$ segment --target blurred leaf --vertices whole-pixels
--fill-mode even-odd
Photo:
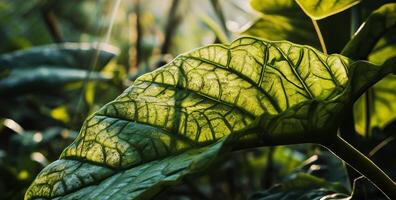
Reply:
[[[209,17],[205,15],[204,15],[202,16],[201,17],[202,21],[207,25],[210,30],[212,30],[215,35],[219,40],[222,44],[226,44],[230,42],[227,35],[222,28],[218,25],[216,21]]]
[[[315,20],[319,20],[343,11],[359,3],[361,1],[359,0],[295,0],[308,16]]]
[[[59,120],[65,123],[69,122],[70,121],[70,117],[67,111],[67,110],[66,106],[59,106],[51,110],[51,116],[55,119]]]
[[[383,128],[391,122],[396,120],[396,90],[395,92],[396,84],[396,75],[388,75],[372,87],[369,94],[370,101],[369,105],[370,115],[370,129],[376,127]],[[365,96],[363,96],[357,100],[354,106],[355,129],[361,134],[365,133],[366,121],[366,100]]]
[[[259,37],[270,40],[287,40],[296,43],[310,45],[320,49],[320,45],[315,30],[311,21],[303,12],[293,0],[250,0],[250,3],[253,8],[261,13],[260,18],[253,22],[242,34],[244,34]]]
[[[299,173],[294,176],[283,182],[282,183],[262,192],[257,193],[253,195],[248,199],[253,200],[272,200],[287,199],[314,200],[345,199],[350,196],[347,195],[348,191],[339,184],[337,183],[332,183],[325,180],[309,174],[303,173]]]
[[[97,49],[96,46],[88,44],[64,44],[62,45],[53,45],[34,48],[0,56],[0,70],[2,74],[0,81],[0,94],[15,95],[37,91],[44,91],[50,88],[59,88],[70,82],[83,81],[88,77],[90,80],[108,80],[109,78],[98,73],[93,72],[88,76],[90,67],[94,62],[96,51],[99,51],[98,56],[97,65],[100,69],[109,62],[111,58],[115,56],[115,51],[111,47],[107,46],[102,50]]]
[[[350,186],[345,166],[342,161],[333,154],[326,150],[322,150],[317,154],[312,156],[306,160],[304,162],[294,173],[307,173],[316,177],[324,179],[331,182],[338,182],[342,184],[345,188],[349,188]]]
[[[11,96],[23,94],[40,91],[47,91],[53,89],[58,89],[68,83],[73,82],[83,81],[88,77],[89,72],[85,70],[72,69],[62,68],[58,68],[42,66],[42,67],[33,68],[20,70],[18,69],[12,71],[7,78],[0,79],[0,94],[3,95],[7,94]],[[89,75],[89,80],[102,81],[108,81],[110,78],[94,72]]]
[[[44,65],[50,67],[63,66],[69,68],[89,69],[96,57],[95,55],[98,51],[97,65],[100,69],[106,65],[114,56],[118,54],[118,50],[114,47],[106,44],[75,43],[74,43],[66,43],[62,44],[55,44],[36,47],[26,50],[17,51],[13,53],[5,54],[1,55],[0,60],[0,69],[3,70],[7,69],[32,68]]]

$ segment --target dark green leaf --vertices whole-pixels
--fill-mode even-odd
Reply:
[[[378,64],[382,64],[387,60],[396,56],[396,3],[384,5],[370,15],[362,28],[348,45],[344,49],[343,54],[350,56],[357,59],[367,59],[372,62]],[[369,97],[370,129],[374,127],[378,127],[382,128],[390,122],[396,119],[396,105],[392,102],[396,101],[396,76],[394,75],[389,75],[377,83],[368,93]],[[366,123],[366,117],[367,109],[366,105],[367,97],[361,97],[355,104],[354,109],[356,128],[358,132],[365,133]]]
[[[328,181],[341,183],[344,187],[349,188],[349,182],[347,174],[345,168],[345,166],[341,160],[337,158],[334,154],[333,154],[328,151],[324,150],[319,153],[308,158],[296,171],[298,172],[302,172],[310,174],[319,178],[322,178]]]
[[[89,69],[93,62],[96,56],[95,54],[98,53],[97,67],[101,68],[107,64],[117,53],[118,50],[116,48],[106,44],[75,43],[66,43],[62,44],[55,44],[36,47],[30,49],[18,51],[13,53],[1,55],[0,58],[0,70],[22,68],[32,68],[44,65],[47,67],[55,66],[61,66],[69,68],[76,68]]]
[[[137,198],[153,196],[168,179],[177,178],[201,168],[196,167],[191,170],[190,166],[205,166],[209,163],[200,161],[202,156],[208,161],[213,159],[221,147],[225,144],[235,147],[254,144],[269,145],[314,142],[320,143],[335,135],[335,128],[339,124],[343,109],[380,78],[390,72],[392,62],[381,67],[362,61],[354,61],[340,55],[325,55],[310,47],[298,45],[288,42],[271,42],[248,37],[244,37],[232,42],[229,46],[219,45],[210,45],[182,55],[163,67],[140,77],[124,92],[86,120],[78,137],[62,154],[60,159],[43,170],[26,194],[26,200],[38,197],[49,198],[69,194],[67,199],[88,195],[100,194],[104,199]],[[172,174],[162,168],[172,162]],[[118,192],[124,196],[110,196]],[[156,169],[157,173],[153,173],[150,169]]]
[[[115,55],[116,51],[113,47],[103,44],[101,46],[90,44],[79,44],[67,43],[60,45],[51,45],[24,50],[0,56],[0,94],[14,95],[24,93],[34,92],[38,90],[47,90],[50,88],[58,88],[68,83],[82,81],[87,78],[90,68],[97,58],[96,63],[99,69],[106,65]],[[92,72],[89,76],[89,80],[108,80],[108,77],[96,72]]]
[[[326,180],[307,174],[303,173],[299,173],[293,177],[265,191],[255,194],[251,196],[250,200],[280,200],[278,199],[292,200],[296,199],[303,200],[316,200],[345,199],[350,196],[346,194],[347,190],[340,185],[340,184],[328,182]]]

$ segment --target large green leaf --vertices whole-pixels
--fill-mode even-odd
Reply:
[[[260,12],[260,17],[251,24],[242,34],[259,37],[270,40],[286,40],[301,44],[305,44],[320,48],[320,45],[315,30],[311,21],[298,6],[293,0],[250,0],[251,7]]]
[[[367,59],[372,62],[378,64],[382,64],[387,60],[396,56],[396,4],[392,3],[383,6],[371,14],[362,28],[350,43],[345,48],[344,53],[356,59]],[[396,100],[396,75],[388,75],[371,88],[369,92],[369,103],[370,124],[369,128],[376,127],[380,127],[382,128],[390,122],[396,119],[396,104],[394,103]],[[367,97],[361,97],[355,104],[354,108],[356,127],[357,131],[361,133],[365,133],[366,125],[366,119],[367,109],[366,105]]]
[[[273,200],[284,199],[319,200],[327,200],[331,199],[334,200],[338,199],[339,200],[346,199],[349,197],[347,190],[340,185],[340,184],[328,182],[325,180],[306,173],[300,173],[289,179],[283,182],[282,183],[262,192],[257,193],[251,196],[250,200]]]
[[[315,20],[317,20],[322,19],[340,12],[345,10],[359,3],[361,1],[359,0],[295,0],[300,6],[308,16]]]
[[[115,56],[117,51],[112,47],[108,45],[103,45],[72,43],[65,44],[41,46],[8,54],[0,55],[0,94],[15,95],[23,93],[33,92],[37,90],[47,90],[51,88],[63,86],[64,84],[79,81],[84,81],[87,77],[91,80],[107,80],[110,78],[93,71],[88,77],[89,69],[94,63],[100,70],[104,66]]]
[[[179,56],[169,64],[139,78],[124,92],[86,120],[78,137],[62,154],[60,160],[53,163],[42,171],[26,193],[26,199],[62,197],[69,199],[99,194],[101,199],[128,199],[154,196],[161,186],[168,184],[170,180],[178,179],[187,174],[202,168],[193,166],[205,166],[215,157],[222,146],[236,148],[254,144],[269,145],[327,141],[329,136],[335,136],[335,130],[341,119],[343,109],[379,78],[390,72],[391,67],[379,67],[363,61],[354,61],[340,55],[325,55],[310,47],[298,45],[288,42],[272,42],[244,36],[228,45],[210,45]],[[173,170],[168,170],[169,165]]]

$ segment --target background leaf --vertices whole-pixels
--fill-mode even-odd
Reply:
[[[307,199],[314,200],[340,199],[344,199],[350,196],[345,194],[348,191],[339,184],[332,183],[320,178],[307,174],[303,173],[299,173],[278,185],[275,186],[263,192],[257,193],[250,197],[250,200],[255,200],[290,199]]]
[[[304,13],[294,0],[279,0],[275,1],[261,0],[251,0],[250,3],[252,8],[260,12],[259,17],[251,24],[249,24],[242,34],[258,37],[271,40],[285,40],[301,44],[312,46],[318,49],[322,49],[315,29],[313,25],[313,21]],[[349,30],[350,26],[350,21],[345,19],[350,17],[350,13],[343,12],[316,22],[323,36],[326,48],[328,53],[339,53],[345,45],[350,40],[350,34],[346,31],[337,31],[340,30]]]
[[[106,46],[107,50],[98,49],[96,45],[84,44],[65,44],[61,45],[55,45],[45,46],[3,55],[0,58],[0,71],[2,74],[0,81],[0,94],[17,95],[22,93],[35,92],[35,90],[47,90],[54,87],[61,87],[68,83],[82,81],[88,78],[92,80],[108,80],[108,77],[95,72],[88,76],[89,70],[95,61],[93,59],[98,59],[96,65],[101,69],[116,55],[116,51],[114,47]],[[94,56],[98,50],[98,57]]]
[[[383,6],[371,14],[360,31],[355,37],[357,38],[346,47],[346,51],[356,52],[352,56],[358,57],[363,59],[367,59],[372,62],[378,64],[382,64],[387,60],[396,56],[396,42],[394,36],[396,32],[396,4],[388,4]],[[369,107],[370,121],[369,128],[378,127],[383,128],[383,127],[396,119],[396,108],[394,103],[396,99],[396,92],[393,90],[396,86],[396,79],[395,75],[388,75],[371,88],[368,92],[369,98]],[[366,123],[367,108],[366,105],[367,97],[363,96],[354,104],[355,126],[357,131],[362,134],[366,132],[367,121]]]
[[[303,12],[293,0],[277,0],[273,1],[269,0],[251,0],[250,4],[252,8],[260,12],[259,18],[252,23],[242,34],[260,37],[269,40],[286,40],[301,44],[305,44],[320,48],[319,40],[317,38],[314,28],[310,19]]]
[[[319,20],[327,17],[336,13],[341,12],[357,4],[361,1],[359,0],[340,0],[336,1],[332,0],[296,0],[296,1],[308,16],[315,20]]]

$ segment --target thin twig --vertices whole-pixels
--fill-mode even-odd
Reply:
[[[79,93],[79,98],[76,107],[76,111],[80,111],[81,103],[82,105],[84,95],[87,89],[87,86],[93,72],[96,69],[98,62],[103,43],[108,43],[108,42],[110,38],[115,19],[117,11],[118,10],[122,0],[116,0],[112,9],[111,15],[110,18],[110,24],[106,32],[106,33],[102,39],[101,42],[97,43],[97,48],[95,52],[95,54],[91,61],[89,70],[86,77],[84,78],[80,94]],[[77,120],[77,116],[80,114],[78,113],[77,112],[73,118],[76,123]]]
[[[135,5],[136,23],[136,39],[135,43],[136,47],[135,46],[136,52],[136,65],[138,66],[142,60],[142,40],[143,32],[141,22],[141,7],[140,0],[135,0]]]
[[[322,50],[323,53],[327,54],[327,50],[324,39],[321,32],[320,28],[316,20],[312,19],[311,20],[317,34],[318,39],[320,43]]]
[[[395,136],[391,136],[387,138],[374,147],[369,153],[368,156],[371,157],[373,156],[380,150],[388,144],[393,140],[395,139]]]
[[[366,138],[370,137],[371,127],[371,118],[372,100],[372,88],[370,88],[364,93],[365,103],[365,136]]]
[[[57,18],[55,14],[48,8],[42,8],[41,11],[42,17],[49,32],[51,36],[55,43],[60,43],[64,42],[64,38],[61,32]]]
[[[214,10],[216,14],[220,21],[221,26],[224,32],[227,37],[228,40],[230,36],[230,33],[226,25],[226,22],[224,14],[222,10],[221,5],[219,1],[220,0],[211,0],[211,3]],[[218,40],[220,39],[216,38],[216,42],[218,42]]]
[[[274,173],[274,160],[273,158],[275,150],[275,147],[269,147],[268,151],[267,160],[267,165],[264,172],[265,176],[264,174],[265,179],[263,182],[263,187],[265,188],[269,188],[273,185],[274,181],[275,174]]]
[[[169,51],[174,33],[177,27],[180,23],[181,19],[181,17],[177,15],[177,9],[180,1],[178,0],[173,0],[173,1],[169,10],[168,17],[165,29],[165,33],[164,40],[163,44],[161,48],[161,54],[167,54]]]

